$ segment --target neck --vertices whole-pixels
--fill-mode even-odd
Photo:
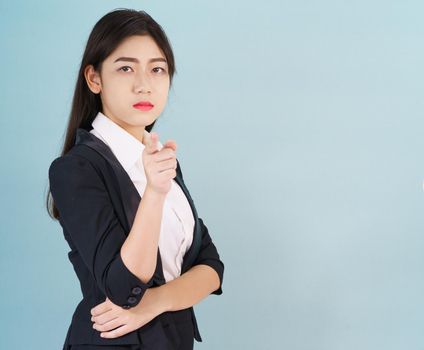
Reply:
[[[145,127],[127,127],[129,126],[123,128],[127,131],[127,132],[133,136],[139,141],[144,144],[144,133]]]
[[[135,126],[129,125],[121,121],[109,116],[106,116],[110,119],[133,136],[139,141],[144,144],[143,142],[145,126]]]

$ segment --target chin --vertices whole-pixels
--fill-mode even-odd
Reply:
[[[128,119],[128,124],[130,124],[134,126],[140,126],[149,125],[154,122],[157,118],[153,116],[145,115],[141,114],[137,113],[139,114],[134,114],[129,118]]]

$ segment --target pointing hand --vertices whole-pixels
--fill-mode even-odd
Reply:
[[[142,154],[143,160],[143,164],[147,180],[147,185],[156,192],[162,194],[167,194],[171,187],[171,181],[176,175],[176,170],[177,165],[176,158],[177,143],[173,140],[169,140],[164,144],[162,149],[158,151],[159,145],[159,136],[156,132],[152,132],[146,135],[145,147]]]

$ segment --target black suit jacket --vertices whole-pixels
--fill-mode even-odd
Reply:
[[[68,255],[80,282],[83,298],[76,308],[64,344],[64,349],[73,344],[119,345],[149,343],[156,349],[173,349],[178,346],[179,340],[174,324],[180,320],[188,319],[193,322],[194,336],[197,341],[202,341],[197,325],[193,307],[184,310],[163,313],[139,329],[118,338],[106,339],[100,337],[100,332],[92,328],[90,309],[109,298],[114,304],[127,308],[134,307],[139,303],[147,288],[165,284],[159,248],[157,255],[157,264],[154,276],[145,284],[125,266],[120,255],[120,249],[130,231],[141,198],[132,181],[111,150],[105,143],[85,129],[79,128],[76,133],[75,146],[66,154],[53,160],[49,168],[50,191],[60,215],[59,221],[71,250]],[[224,265],[202,219],[198,217],[194,203],[184,183],[180,167],[177,160],[177,175],[174,179],[182,189],[190,204],[195,220],[192,245],[184,257],[181,274],[197,264],[205,264],[211,266],[219,275],[220,287],[211,294],[222,294],[222,285]]]

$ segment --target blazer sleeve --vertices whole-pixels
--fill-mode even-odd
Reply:
[[[153,283],[153,278],[146,283],[143,282],[129,270],[123,262],[120,252],[121,247],[127,236],[116,215],[106,187],[99,174],[88,160],[82,157],[69,154],[55,159],[50,165],[49,170],[50,191],[60,216],[59,220],[63,228],[67,232],[99,288],[113,303],[127,309],[136,306],[140,301],[145,292]]]
[[[201,245],[199,253],[194,262],[192,266],[202,264],[207,265],[213,268],[217,273],[219,277],[220,283],[219,288],[212,292],[211,294],[215,294],[218,295],[222,294],[222,285],[223,281],[224,265],[220,258],[219,254],[215,245],[213,242],[206,226],[201,218],[198,218],[199,222],[201,226],[202,238]]]

